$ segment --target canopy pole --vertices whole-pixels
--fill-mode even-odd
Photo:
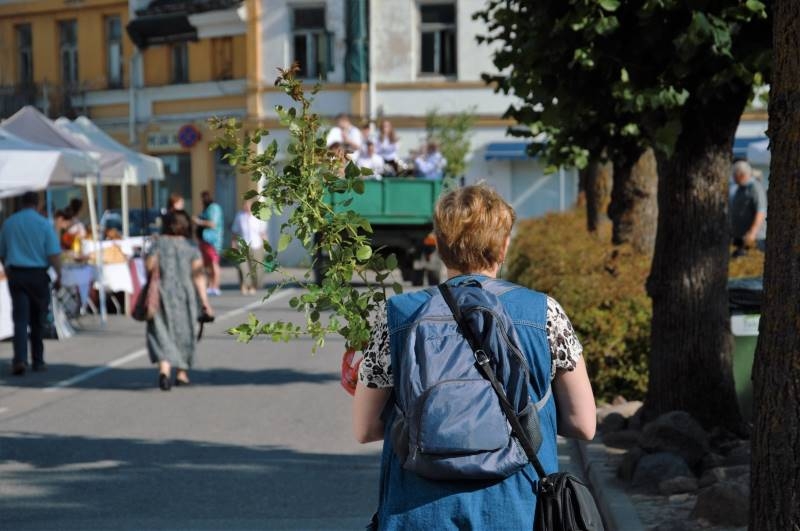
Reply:
[[[97,173],[97,190],[96,207],[95,204],[94,191],[92,186],[91,179],[87,179],[87,201],[89,205],[95,253],[96,273],[96,281],[98,286],[98,290],[101,324],[104,328],[107,320],[106,297],[103,275],[103,256],[101,244],[102,240],[99,235],[100,229],[98,222],[97,212],[102,210],[102,199],[101,178],[99,170]]]
[[[53,220],[52,197],[52,191],[48,187],[45,192],[46,210],[48,219],[52,224]]]
[[[128,186],[124,182],[121,186],[121,196],[122,218],[122,236],[125,240],[130,236],[129,217],[129,207]]]

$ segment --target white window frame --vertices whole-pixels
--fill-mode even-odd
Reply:
[[[63,20],[59,22],[59,58],[61,69],[61,80],[66,85],[76,85],[79,81],[78,58],[78,45],[77,41],[78,35],[77,19]],[[65,37],[66,27],[71,24],[74,29],[73,33],[74,41],[69,43]]]
[[[110,15],[105,18],[106,44],[106,71],[108,88],[121,88],[123,85],[123,62],[122,39],[122,23],[120,15]],[[116,36],[112,35],[111,27],[112,21],[117,21],[119,32]]]
[[[332,50],[328,49],[332,46],[331,32],[327,29],[327,7],[323,4],[300,4],[290,6],[291,20],[290,44],[292,61],[298,59],[294,48],[296,37],[303,37],[306,42],[306,60],[301,62],[305,70],[304,80],[327,80],[328,73],[333,71]],[[295,13],[299,10],[323,9],[323,26],[319,28],[311,28],[295,29]]]
[[[458,72],[458,6],[456,1],[420,1],[417,5],[417,20],[418,24],[417,41],[417,76],[424,78],[443,78],[448,79],[457,78]],[[449,5],[453,7],[454,15],[452,24],[438,23],[422,23],[422,10],[426,7],[437,5]],[[454,49],[452,55],[453,71],[449,73],[442,73],[441,55],[439,51],[442,45],[442,33],[451,30],[453,34]],[[435,33],[434,44],[433,71],[423,71],[423,62],[422,58],[423,48],[423,33]]]
[[[17,82],[21,85],[30,85],[33,81],[33,43],[32,26],[29,22],[23,24],[19,24],[14,27],[15,38],[17,49]],[[23,44],[22,33],[23,30],[27,30],[28,42]]]

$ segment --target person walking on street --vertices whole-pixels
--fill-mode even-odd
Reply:
[[[56,271],[55,286],[59,284],[61,273],[61,248],[55,232],[49,221],[37,212],[38,193],[28,192],[21,197],[22,209],[5,221],[0,232],[0,258],[4,265],[8,279],[12,302],[12,316],[14,327],[12,375],[23,375],[28,367],[28,331],[30,327],[30,338],[32,365],[33,371],[45,371],[47,366],[44,359],[43,322],[47,315],[50,302],[50,277],[47,270],[50,266]]]
[[[238,249],[240,239],[244,240],[247,244],[249,251],[247,259],[238,265],[238,269],[241,293],[245,295],[255,294],[260,285],[260,274],[265,255],[263,243],[267,238],[267,223],[261,220],[252,214],[253,199],[245,199],[242,204],[242,208],[236,215],[231,228],[232,236],[231,248]]]
[[[766,227],[767,199],[764,189],[760,182],[753,178],[753,173],[750,164],[745,161],[739,161],[734,164],[734,180],[737,186],[731,199],[730,210],[730,215],[733,243],[736,249],[733,256],[737,257],[745,254],[747,249],[755,247],[764,252],[765,247]]]
[[[462,424],[437,424],[436,418],[412,423],[417,412],[402,411],[398,397],[409,392],[409,385],[419,373],[410,374],[409,357],[417,357],[418,365],[441,369],[436,358],[447,354],[445,334],[455,335],[455,325],[449,333],[446,328],[423,329],[421,314],[432,304],[435,289],[392,296],[373,324],[370,338],[360,365],[353,406],[353,431],[358,443],[383,440],[379,505],[371,529],[389,530],[534,529],[537,475],[529,463],[507,476],[479,479],[427,478],[404,467],[414,452],[427,455],[432,463],[440,456],[443,469],[452,456],[448,449],[478,447],[488,450],[504,448],[469,432],[462,437],[458,429],[471,427],[472,415],[487,411],[480,399],[488,385],[471,387],[462,380],[450,380],[443,383],[459,382],[457,387],[432,386],[427,400],[436,393],[469,393],[462,403],[450,403],[432,416],[467,412]],[[596,430],[596,408],[581,345],[566,314],[556,301],[541,293],[508,282],[495,279],[506,254],[516,213],[495,191],[483,185],[462,187],[439,198],[434,210],[434,228],[437,246],[448,272],[448,288],[499,286],[497,297],[513,327],[505,337],[516,337],[520,354],[529,370],[526,393],[537,405],[541,442],[537,455],[547,474],[558,470],[556,433],[569,437],[591,440]],[[429,446],[409,449],[409,433],[424,433]],[[415,343],[426,350],[408,350],[408,343]],[[439,317],[430,317],[428,324],[441,321]]]
[[[215,202],[209,191],[203,191],[201,197],[204,209],[200,216],[193,218],[198,227],[199,248],[203,259],[204,264],[209,273],[208,284],[208,294],[214,296],[220,296],[220,254],[222,250],[224,217],[221,206]]]
[[[162,235],[155,239],[146,259],[148,273],[158,266],[161,279],[159,289],[161,304],[158,312],[153,319],[147,322],[146,334],[148,354],[152,363],[157,363],[159,372],[158,385],[164,392],[172,387],[171,375],[172,367],[176,367],[175,386],[189,385],[188,371],[193,363],[197,340],[195,333],[195,325],[198,321],[199,311],[203,311],[206,315],[214,315],[207,296],[203,259],[198,250],[191,242],[191,220],[184,210],[166,213],[163,220]],[[202,307],[198,309],[198,299]]]

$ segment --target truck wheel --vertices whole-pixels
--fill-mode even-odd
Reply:
[[[440,278],[440,273],[437,271],[432,270],[428,270],[427,272],[427,276],[428,282],[430,286],[436,286],[441,283]]]
[[[425,270],[412,270],[412,274],[411,281],[413,286],[423,286],[424,282],[424,278]]]

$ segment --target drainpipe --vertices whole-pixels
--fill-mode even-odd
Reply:
[[[368,34],[367,36],[368,48],[367,52],[368,56],[368,74],[369,108],[369,115],[370,121],[375,120],[377,107],[376,94],[375,65],[375,41],[374,20],[377,17],[375,12],[378,3],[374,0],[368,0]]]

